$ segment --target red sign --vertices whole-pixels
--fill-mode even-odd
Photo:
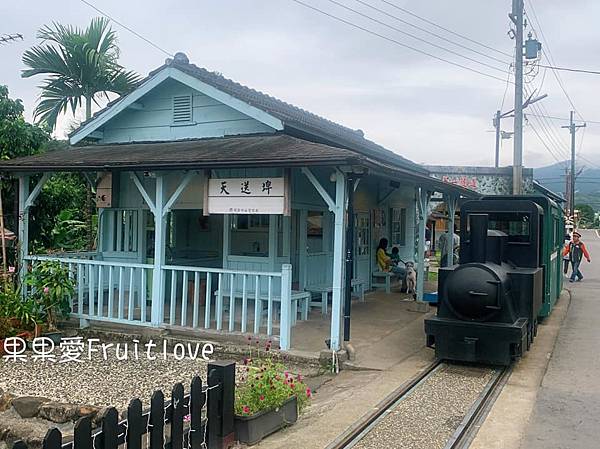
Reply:
[[[450,176],[444,175],[442,177],[442,181],[451,184],[460,186],[465,188],[476,189],[478,185],[476,177],[458,176]]]

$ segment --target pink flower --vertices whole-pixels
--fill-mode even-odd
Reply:
[[[15,267],[13,266],[9,266],[8,269],[9,273],[14,273],[15,271]]]
[[[312,395],[312,392],[310,388],[307,388],[306,391],[306,395],[309,399]]]
[[[290,374],[288,371],[285,371],[284,374],[286,378],[288,378]]]
[[[303,378],[304,377],[300,374],[298,374],[297,378],[298,382],[302,382]]]
[[[45,293],[43,294],[48,294],[50,289],[48,288],[50,287],[44,287],[43,292]]]
[[[259,398],[260,401],[264,401],[265,400],[265,396],[263,395],[262,394]]]
[[[249,406],[244,406],[243,409],[243,413],[248,414],[250,413],[250,409]]]
[[[186,423],[191,421],[191,416],[192,415],[188,414],[184,416],[183,421],[186,422]]]

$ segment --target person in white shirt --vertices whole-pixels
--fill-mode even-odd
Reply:
[[[445,267],[447,264],[447,260],[449,252],[451,252],[453,256],[453,260],[452,264],[458,263],[458,249],[460,245],[460,238],[456,231],[456,226],[452,235],[448,232],[442,234],[439,239],[439,245],[441,254],[440,265],[441,267]],[[449,242],[451,237],[451,243]]]

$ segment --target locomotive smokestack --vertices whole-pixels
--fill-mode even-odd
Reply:
[[[488,214],[469,214],[470,226],[470,245],[472,262],[486,263],[487,253],[488,218]]]

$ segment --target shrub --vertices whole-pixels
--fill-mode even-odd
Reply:
[[[32,329],[36,323],[41,322],[43,313],[40,305],[36,302],[34,298],[23,296],[20,289],[11,281],[7,281],[1,284],[0,291],[0,318],[15,319],[19,321],[21,327],[25,329]]]
[[[75,288],[74,280],[70,278],[68,268],[56,261],[42,261],[34,265],[32,269],[27,275],[25,281],[31,288],[31,296],[41,307],[43,311],[43,315],[50,330],[56,329],[57,319],[67,316],[70,312],[69,298],[74,294]]]
[[[244,372],[240,384],[236,387],[235,412],[239,415],[252,415],[261,411],[280,407],[291,397],[296,396],[299,410],[300,412],[307,405],[312,395],[311,391],[303,381],[303,377],[299,374],[295,376],[286,370],[284,364],[275,360],[273,356],[260,357],[254,358],[249,357],[244,359]],[[265,349],[269,353],[272,345],[269,341]]]
[[[11,323],[9,319],[5,317],[0,317],[0,340],[5,338],[12,337],[16,335],[16,332]],[[0,347],[0,353],[1,351],[2,347],[1,349]]]

